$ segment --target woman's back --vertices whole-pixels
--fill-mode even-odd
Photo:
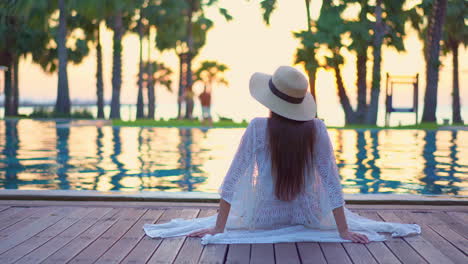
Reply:
[[[344,202],[342,197],[340,181],[337,174],[330,174],[328,168],[334,167],[334,160],[328,155],[333,154],[324,123],[319,118],[308,121],[312,123],[311,129],[316,130],[309,133],[314,134],[314,145],[311,163],[311,167],[305,171],[305,178],[304,191],[300,193],[291,201],[280,200],[275,193],[275,183],[272,171],[271,151],[269,146],[268,123],[268,118],[255,118],[251,122],[244,135],[239,149],[220,189],[222,198],[234,204],[239,204],[239,216],[249,211],[256,211],[254,219],[248,220],[257,227],[266,228],[275,228],[282,225],[299,224],[311,226],[321,226],[323,212],[342,206]],[[251,207],[242,206],[247,202]]]

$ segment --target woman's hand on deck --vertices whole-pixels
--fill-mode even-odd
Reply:
[[[208,234],[214,235],[219,233],[223,233],[225,231],[214,228],[206,228],[208,229],[204,229],[196,231],[188,235],[190,237],[202,237]]]
[[[340,235],[343,239],[347,240],[351,240],[352,242],[359,243],[369,243],[369,240],[367,236],[363,234],[348,231],[345,232],[341,234],[340,232]]]

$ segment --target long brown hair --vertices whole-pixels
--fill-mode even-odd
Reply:
[[[305,178],[305,172],[310,166],[311,159],[313,152],[314,124],[310,121],[297,121],[286,118],[272,112],[270,112],[270,117],[268,120],[267,126],[272,166],[272,174],[274,181],[275,194],[278,200],[289,201],[293,200],[304,190]]]

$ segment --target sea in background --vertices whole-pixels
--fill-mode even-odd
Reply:
[[[212,104],[212,113],[214,120],[218,120],[221,116],[232,119],[237,122],[244,120],[249,121],[256,117],[268,116],[268,110],[258,103],[253,111],[241,111],[242,105],[237,109],[233,107],[228,108],[223,105]],[[328,108],[328,106],[320,107],[320,103],[318,108],[319,118],[323,118],[328,126],[344,126],[344,114],[341,109],[337,110]],[[177,104],[158,104],[156,110],[156,119],[171,119],[177,116]],[[396,126],[400,124],[405,125],[410,125],[415,123],[415,113],[391,113],[390,126]],[[136,114],[136,106],[133,104],[122,104],[121,109],[121,116],[122,120],[135,120]],[[448,119],[451,123],[452,111],[451,106],[439,106],[437,110],[437,115],[438,123],[442,124],[444,119]],[[82,105],[72,107],[72,111],[76,110],[87,109],[95,116],[97,115],[97,107],[93,105]],[[35,108],[31,106],[19,107],[19,114],[29,115]],[[377,123],[380,127],[384,125],[384,106],[381,106]],[[197,101],[194,110],[194,117],[201,117],[201,106]],[[462,104],[462,117],[465,121],[468,120],[468,106]],[[109,116],[110,108],[107,104],[104,110],[106,116]],[[422,106],[419,110],[419,121],[422,117]],[[3,116],[4,109],[0,107],[0,116]],[[47,108],[52,110],[54,106],[48,105]]]

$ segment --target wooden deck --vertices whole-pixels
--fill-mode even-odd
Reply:
[[[403,238],[390,238],[384,242],[374,242],[366,245],[350,243],[289,243],[267,244],[212,245],[202,246],[199,239],[182,237],[167,239],[151,239],[145,236],[142,227],[144,223],[162,223],[174,218],[188,218],[208,216],[216,213],[216,204],[178,204],[143,202],[74,202],[34,201],[0,201],[0,264],[13,263],[289,263],[435,263],[439,264],[454,263],[468,263],[468,207],[457,206],[349,205],[348,208],[362,215],[373,219],[420,224],[423,230],[423,235]]]

